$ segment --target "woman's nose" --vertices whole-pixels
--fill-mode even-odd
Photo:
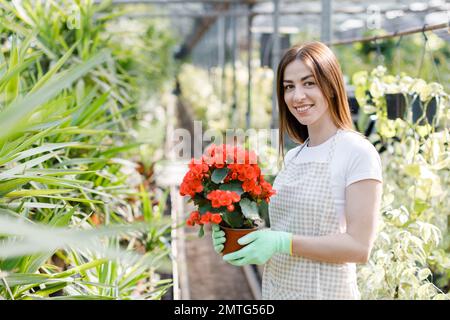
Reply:
[[[304,92],[302,90],[296,89],[294,93],[294,102],[299,102],[303,100],[306,96]]]

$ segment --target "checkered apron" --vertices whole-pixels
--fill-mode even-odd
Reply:
[[[269,209],[271,229],[290,232],[296,235],[313,236],[321,236],[340,233],[338,216],[334,204],[330,182],[330,165],[334,152],[336,139],[339,135],[340,129],[332,139],[327,162],[295,163],[291,160],[277,176],[273,186],[277,193],[271,198]],[[360,299],[356,281],[356,269],[354,264],[349,263],[339,264],[322,262],[285,254],[275,254],[265,265],[262,282],[262,298],[275,300],[302,299]],[[308,138],[293,159],[295,159],[309,140]]]

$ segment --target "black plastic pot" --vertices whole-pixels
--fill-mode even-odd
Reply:
[[[399,93],[395,93],[397,94],[386,94],[385,96],[387,108],[387,115],[388,119],[394,120],[398,118],[403,119],[405,119],[406,104],[406,100],[403,94]]]
[[[420,99],[419,96],[416,96],[412,104],[412,119],[413,123],[417,123],[421,118],[419,125],[432,124],[435,119],[436,115],[437,107],[437,103],[436,98],[432,98],[425,106]],[[424,117],[424,113],[425,111],[426,115]]]

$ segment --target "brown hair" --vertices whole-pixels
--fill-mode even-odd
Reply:
[[[283,79],[286,66],[295,60],[300,60],[310,69],[328,105],[333,123],[339,128],[344,129],[353,129],[353,125],[342,73],[339,63],[336,57],[329,47],[322,43],[315,41],[293,46],[285,52],[278,66],[277,75],[277,94],[280,124],[279,129],[279,142],[280,154],[284,159],[284,137],[285,131],[295,142],[302,143],[309,137],[307,126],[300,123],[289,111],[284,99],[284,92]]]

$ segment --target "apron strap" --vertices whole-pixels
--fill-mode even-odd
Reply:
[[[333,137],[327,159],[328,164],[331,160],[334,154],[335,146],[336,142],[336,138],[341,131],[342,133],[342,129],[339,128],[336,133]],[[306,145],[307,147],[308,142],[310,141],[310,137],[309,136],[301,146],[294,157],[291,159],[295,159],[299,154]]]
[[[292,159],[292,160],[296,158],[297,158],[297,157],[305,146],[306,146],[310,139],[309,136],[300,147],[296,154],[295,155]]]
[[[334,154],[335,149],[336,141],[337,136],[339,135],[342,130],[343,129],[338,129],[332,140],[329,152],[327,158],[327,162],[330,163]]]

